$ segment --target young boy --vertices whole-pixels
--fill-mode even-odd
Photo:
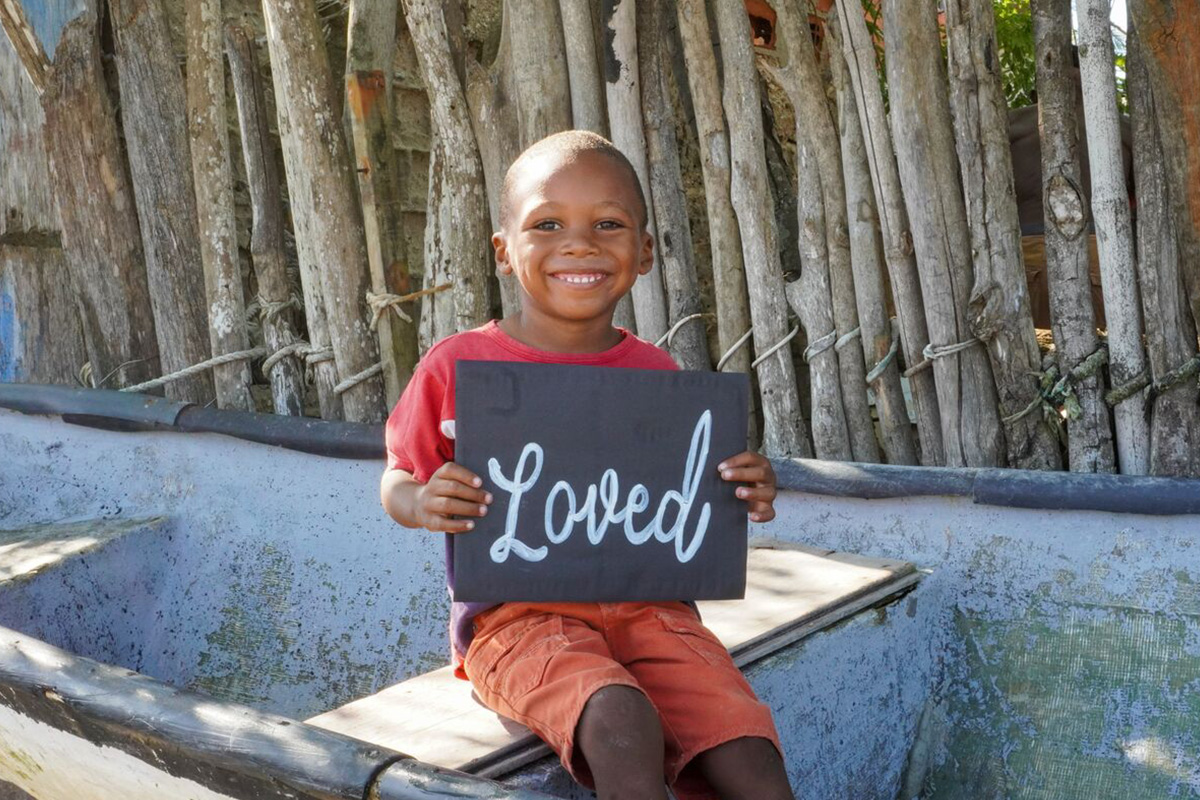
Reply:
[[[683,603],[537,603],[471,604],[454,602],[451,615],[451,638],[458,675],[470,679],[479,697],[490,708],[531,728],[557,752],[566,770],[604,798],[666,799],[665,783],[681,798],[792,798],[769,709],[758,701],[720,642],[699,621],[692,607]],[[493,500],[478,477],[454,462],[453,426],[455,361],[461,359],[522,361],[652,369],[678,369],[668,354],[611,323],[616,305],[652,266],[653,239],[647,232],[647,208],[637,176],[627,159],[609,141],[589,132],[569,131],[545,138],[525,151],[508,170],[501,195],[500,229],[492,237],[499,272],[516,275],[523,292],[520,313],[443,340],[429,350],[387,423],[388,468],[380,485],[383,507],[402,526],[456,534],[471,530]],[[723,479],[737,482],[752,521],[766,521],[774,517],[775,478],[767,459],[746,451],[719,464]],[[452,563],[447,559],[448,583],[453,598]]]

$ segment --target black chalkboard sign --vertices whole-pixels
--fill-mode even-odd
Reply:
[[[501,362],[458,361],[456,383],[456,461],[480,476],[495,500],[473,531],[452,536],[456,601],[577,601],[688,600],[742,598],[746,588],[747,504],[735,496],[736,485],[722,480],[715,466],[724,459],[745,450],[748,386],[746,375]]]

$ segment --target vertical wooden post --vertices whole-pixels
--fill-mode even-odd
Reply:
[[[187,107],[201,259],[208,309],[209,341],[213,356],[249,349],[249,339],[245,324],[245,309],[240,263],[238,255],[226,112],[225,78],[222,42],[222,6],[220,0],[191,0],[186,9],[187,85]],[[218,407],[251,411],[255,408],[250,393],[251,375],[249,362],[243,361],[214,367],[213,374]]]
[[[665,344],[681,368],[689,370],[711,370],[703,319],[700,315],[700,297],[682,177],[679,164],[673,112],[667,83],[669,66],[671,36],[669,30],[673,23],[666,0],[643,0],[638,12],[640,30],[658,30],[660,34],[656,42],[645,36],[639,42],[643,109],[652,194],[659,234],[656,244],[663,270],[671,331]]]
[[[884,248],[884,256],[894,297],[901,342],[917,418],[921,463],[925,465],[944,465],[946,461],[937,391],[932,370],[917,366],[923,362],[922,350],[929,344],[927,320],[907,210],[905,206],[888,120],[885,113],[873,43],[858,3],[836,0],[839,16],[843,24],[843,49],[864,135]]]
[[[109,4],[115,38],[121,101],[121,112],[154,312],[162,369],[167,374],[210,358],[204,282],[187,130],[184,82],[170,40],[166,19],[160,0],[112,0]],[[206,372],[166,384],[167,397],[205,405],[214,399],[213,377]]]
[[[998,466],[1003,463],[1004,447],[995,387],[985,348],[976,340],[967,319],[969,298],[973,283],[972,258],[950,116],[935,8],[925,0],[890,0],[883,5],[888,41],[887,67],[892,129],[905,202],[911,224],[931,343],[926,352],[932,357],[940,410],[946,461],[948,466]]]
[[[805,12],[803,20],[796,0],[777,2],[778,31],[788,49],[788,60],[778,73],[797,117],[797,161],[811,159],[815,183],[799,188],[814,208],[819,208],[823,228],[809,232],[801,228],[801,240],[816,238],[813,257],[806,262],[801,284],[816,276],[816,272],[827,271],[828,295],[815,298],[830,309],[839,344],[829,351],[836,360],[842,406],[853,460],[861,462],[879,462],[879,448],[866,396],[866,372],[855,292],[847,219],[845,185],[837,130],[832,119]],[[808,328],[810,346],[826,331]]]
[[[1137,190],[1137,247],[1139,284],[1145,309],[1146,341],[1152,377],[1156,383],[1164,380],[1168,373],[1197,356],[1197,331],[1189,309],[1180,269],[1180,250],[1169,197],[1163,148],[1155,107],[1160,93],[1150,80],[1139,30],[1134,26],[1127,40],[1128,85],[1132,111],[1134,171]],[[1152,412],[1149,449],[1149,472],[1155,475],[1200,476],[1200,408],[1195,378],[1152,394]]]
[[[576,129],[587,129],[602,135],[607,134],[607,123],[598,57],[595,46],[593,16],[593,3],[589,0],[559,0],[570,89],[570,102],[573,124]]]
[[[894,327],[887,314],[886,288],[883,277],[883,251],[876,204],[858,110],[841,47],[841,35],[835,11],[827,21],[826,29],[829,33],[831,73],[836,95],[842,166],[845,184],[848,233],[855,294],[867,373],[863,379],[873,390],[879,419],[880,439],[888,462],[894,464],[917,464],[917,453],[900,377],[898,354],[898,324]]]
[[[346,82],[346,117],[355,156],[372,288],[376,294],[391,293],[406,295],[414,291],[407,266],[403,258],[404,238],[391,132],[393,102],[391,80],[395,55],[398,4],[394,2],[369,2],[354,0],[349,8]],[[408,323],[390,310],[378,318],[381,360],[384,365],[385,398],[389,407],[394,404],[418,361],[416,329],[417,304],[411,300],[397,308],[415,322]]]
[[[253,267],[257,280],[264,342],[272,353],[263,367],[270,382],[275,413],[296,416],[303,415],[304,383],[303,359],[296,355],[274,357],[275,353],[297,341],[291,310],[292,290],[287,277],[281,191],[273,142],[268,127],[265,99],[255,46],[242,28],[226,28],[226,48],[238,112],[239,127],[252,213],[250,248]]]
[[[705,5],[701,0],[677,0],[677,14],[697,130],[711,246],[715,305],[717,310],[718,341],[721,351],[718,358],[728,353],[723,369],[738,372],[750,372],[750,349],[746,347],[731,350],[735,344],[751,327],[746,277],[737,220],[730,199],[731,171],[729,137],[726,130],[721,102],[721,87]]]
[[[426,270],[433,273],[440,272],[434,261],[440,259],[445,280],[453,282],[455,329],[461,331],[481,325],[490,318],[487,279],[490,268],[490,230],[482,164],[471,124],[463,87],[453,62],[445,19],[439,4],[428,0],[405,0],[405,14],[429,92],[432,121],[438,139],[437,166],[443,183],[436,206],[430,204],[430,214],[436,217],[441,247],[434,251],[427,250]],[[431,181],[435,162],[431,157]]]
[[[749,292],[755,350],[761,360],[757,367],[764,419],[763,453],[775,457],[802,457],[811,455],[812,449],[802,421],[791,354],[784,340],[788,333],[784,287],[766,167],[757,79],[744,8],[741,3],[717,3],[714,8],[723,57],[723,102],[726,118],[739,122],[731,126],[731,199],[739,225]]]
[[[1141,38],[1141,50],[1156,96],[1154,107],[1167,167],[1165,173],[1181,255],[1180,264],[1188,291],[1194,322],[1200,328],[1200,109],[1195,101],[1200,94],[1200,6],[1188,0],[1131,0],[1128,10]]]
[[[361,217],[352,180],[351,165],[333,102],[331,72],[313,0],[264,0],[263,7],[297,248],[308,281],[319,278],[338,378],[343,382],[378,364],[378,348],[366,325],[365,296],[369,283]],[[346,420],[372,423],[385,417],[382,379],[376,376],[360,381],[340,394]]]
[[[604,56],[607,104],[612,141],[629,159],[638,175],[646,198],[651,196],[643,128],[638,61],[637,13],[635,0],[603,0],[602,19],[606,31]],[[638,334],[654,342],[668,331],[667,310],[660,259],[656,251],[652,270],[638,279],[631,291]],[[652,206],[649,211],[649,232],[657,239],[657,230]]]
[[[1141,307],[1136,280],[1129,201],[1123,168],[1114,71],[1114,55],[1109,18],[1109,0],[1077,0],[1079,54],[1092,188],[1091,203],[1095,225],[1108,332],[1110,379],[1116,391],[1142,376],[1147,367],[1141,340]],[[1118,460],[1123,474],[1144,474],[1148,471],[1149,427],[1145,412],[1146,392],[1138,390],[1114,407]]]
[[[951,108],[973,257],[974,280],[967,313],[972,332],[986,343],[997,388],[1010,466],[1028,469],[1060,469],[1061,461],[1055,427],[1058,420],[1047,421],[1042,413],[1037,376],[1041,368],[1041,357],[1035,334],[1022,255],[1008,134],[1007,109],[1001,79],[992,0],[948,0],[946,6]]]
[[[1088,261],[1088,206],[1084,196],[1079,155],[1076,89],[1069,72],[1071,65],[1071,0],[1032,0],[1032,7],[1041,127],[1041,160],[1045,233],[1044,238],[1053,330],[1059,374],[1067,375],[1101,346],[1096,331]],[[1106,383],[1102,369],[1074,383],[1074,393],[1078,406],[1078,417],[1068,421],[1068,464],[1071,471],[1109,473],[1116,471],[1109,411],[1104,399]]]

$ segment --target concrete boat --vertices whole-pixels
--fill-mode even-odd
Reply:
[[[443,681],[447,614],[439,538],[399,529],[378,509],[381,431],[367,426],[218,411],[114,392],[0,383],[0,800],[107,798],[284,798],[586,797],[522,730],[473,704],[467,684]],[[1200,795],[1200,480],[990,470],[912,468],[799,460],[775,463],[782,490],[776,520],[755,530],[754,591],[745,602],[704,611],[776,717],[797,798],[1149,798]]]

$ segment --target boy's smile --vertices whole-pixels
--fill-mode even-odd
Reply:
[[[546,159],[527,166],[512,187],[512,214],[503,229],[493,235],[498,271],[516,274],[523,291],[522,314],[505,321],[508,332],[534,346],[555,351],[597,352],[613,346],[620,337],[611,325],[614,308],[640,275],[652,269],[652,239],[644,229],[642,206],[627,170],[602,153],[585,153],[571,160]]]

